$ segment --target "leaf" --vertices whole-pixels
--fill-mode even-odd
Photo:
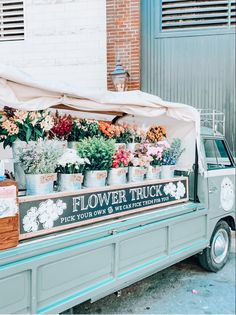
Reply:
[[[29,142],[30,139],[32,134],[32,131],[29,127],[26,132],[26,142]]]

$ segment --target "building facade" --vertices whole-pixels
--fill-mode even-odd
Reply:
[[[170,0],[70,0],[1,0],[0,5],[0,63],[16,66],[38,77],[75,83],[81,87],[92,89],[105,89],[114,90],[110,75],[115,66],[116,61],[120,59],[124,67],[130,74],[128,85],[129,90],[139,89],[159,96],[170,101],[185,103],[199,108],[222,111],[226,117],[226,136],[235,155],[235,127],[236,108],[235,101],[235,30],[236,0],[210,0],[201,2],[193,0]]]
[[[236,157],[236,126],[235,63],[235,38],[236,0],[216,1],[211,0],[202,2],[189,0],[182,1],[174,0],[169,1],[163,0],[141,0],[142,31],[141,84],[142,90],[155,94],[167,100],[188,104],[200,109],[216,110],[225,114],[226,137]]]
[[[102,89],[106,88],[106,74],[107,70],[106,59],[106,0],[28,0],[20,1],[4,0],[0,2],[0,63],[18,67],[33,75],[51,80],[60,80],[75,83],[83,88]]]

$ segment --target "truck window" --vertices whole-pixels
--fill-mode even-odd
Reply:
[[[208,171],[209,170],[219,169],[231,167],[233,166],[224,142],[223,140],[219,139],[206,139],[204,140],[204,144],[206,159]]]

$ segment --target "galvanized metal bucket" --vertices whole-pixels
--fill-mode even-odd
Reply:
[[[12,151],[14,162],[14,173],[15,179],[18,184],[18,186],[19,190],[23,190],[26,189],[26,179],[24,171],[19,162],[18,164],[16,161],[18,157],[18,152],[19,148],[22,148],[26,146],[27,144],[28,143],[18,140],[12,144]]]
[[[161,170],[161,179],[169,179],[174,177],[174,173],[175,167],[174,165],[162,165]]]
[[[82,188],[83,176],[82,174],[60,174],[62,173],[58,174],[58,184],[59,191],[74,191],[79,190]]]
[[[84,181],[84,186],[88,188],[91,188],[102,187],[106,186],[107,172],[108,171],[100,170],[96,170],[92,171],[87,171],[85,172]]]
[[[57,178],[57,174],[55,173],[51,173],[53,174],[26,174],[26,183],[27,195],[43,195],[53,193],[53,185]]]
[[[128,172],[128,182],[141,182],[145,179],[144,178],[146,172],[146,169],[142,167],[129,167]]]
[[[161,173],[161,167],[157,166],[149,166],[147,169],[146,175],[146,179],[149,180],[156,179],[160,179]]]
[[[127,181],[127,176],[128,168],[112,168],[108,173],[107,184],[110,185],[121,185],[126,183]]]

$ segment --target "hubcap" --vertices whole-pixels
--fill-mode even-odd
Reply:
[[[219,229],[221,230],[218,230],[213,239],[211,249],[212,257],[215,262],[216,263],[218,264],[222,262],[225,258],[227,254],[229,245],[229,238],[227,232],[223,229]]]

